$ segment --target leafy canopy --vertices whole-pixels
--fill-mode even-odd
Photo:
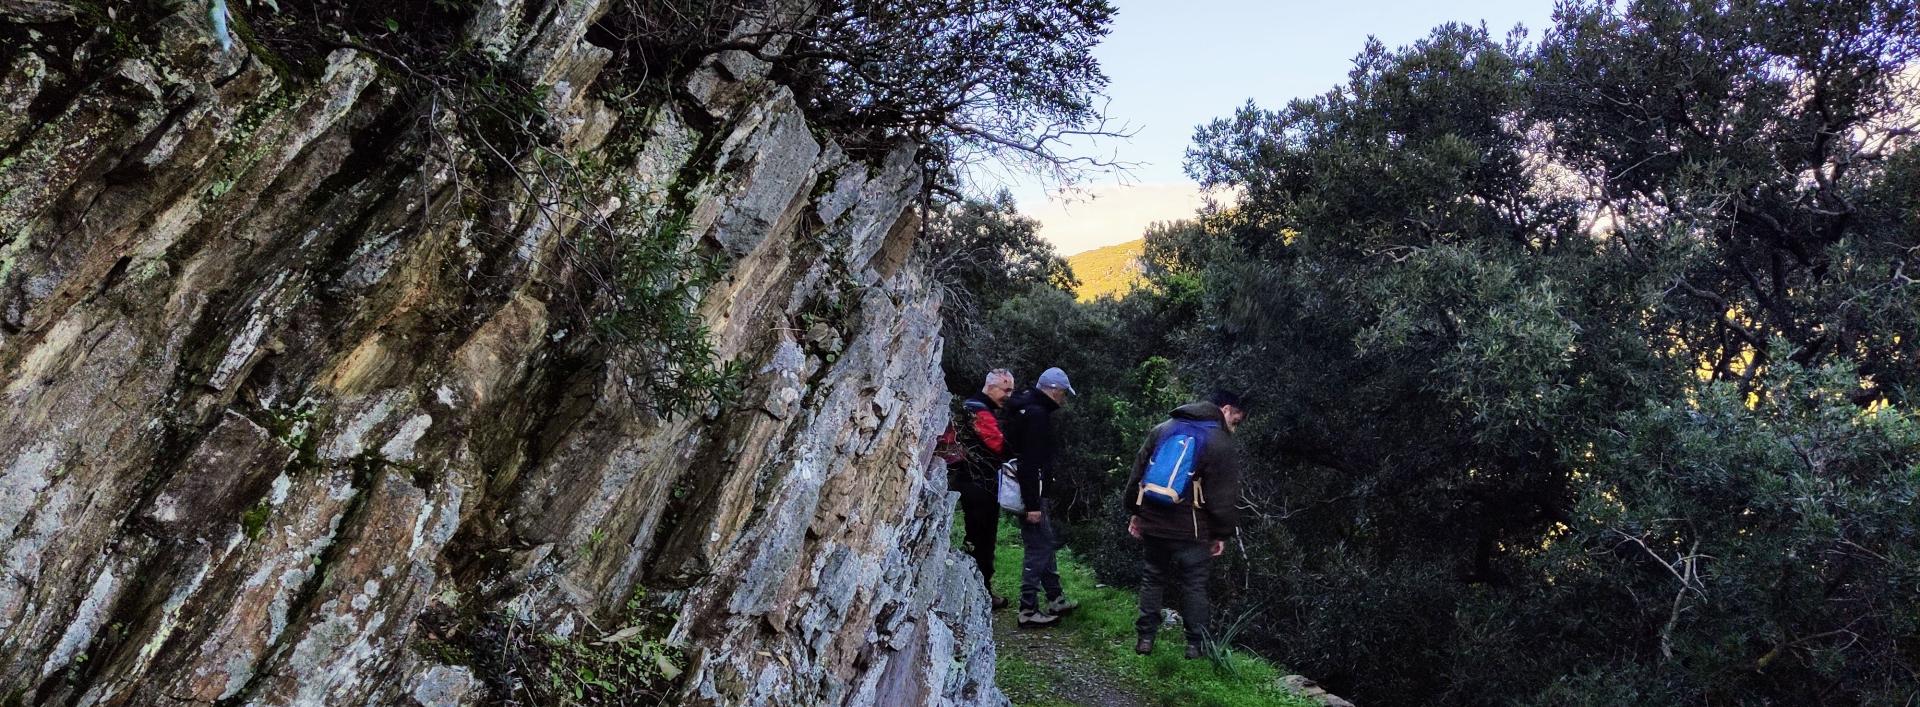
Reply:
[[[1249,391],[1256,417],[1238,435],[1251,452],[1242,554],[1227,562],[1227,612],[1250,615],[1259,648],[1366,704],[1903,704],[1920,690],[1920,523],[1911,511],[1920,483],[1916,385],[1920,380],[1920,217],[1915,66],[1920,16],[1908,1],[1568,2],[1538,41],[1452,24],[1405,48],[1366,45],[1345,84],[1274,110],[1251,105],[1197,130],[1188,168],[1202,184],[1238,190],[1238,205],[1148,233],[1147,287],[1121,301],[1077,310],[1100,332],[1087,362],[1118,395],[1076,423],[1090,445],[1136,444],[1143,418],[1110,413],[1144,395],[1123,374],[1162,354],[1189,393],[1220,385]],[[1111,457],[1091,453],[1067,459],[1097,528],[1081,535],[1102,572],[1124,581],[1134,560],[1119,533]]]

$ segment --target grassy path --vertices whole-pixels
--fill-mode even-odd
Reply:
[[[1188,707],[1317,707],[1317,703],[1296,695],[1276,685],[1282,673],[1264,660],[1235,651],[1221,662],[1183,659],[1184,640],[1176,626],[1164,628],[1154,654],[1142,657],[1132,652],[1137,599],[1131,591],[1098,585],[1091,571],[1065,550],[1058,559],[1066,594],[1082,604],[1056,627],[1045,629],[1016,629],[1016,606],[994,613],[998,681],[1015,705],[1026,707]],[[1011,519],[1002,519],[993,590],[1017,603],[1021,557],[1018,533]]]

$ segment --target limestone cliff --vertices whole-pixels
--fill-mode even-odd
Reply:
[[[763,62],[735,51],[707,57],[642,106],[594,89],[611,53],[588,36],[613,2],[488,0],[455,30],[541,91],[527,94],[550,139],[539,149],[500,154],[484,135],[452,128],[454,108],[420,98],[403,62],[347,41],[294,70],[246,35],[223,52],[206,4],[0,0],[0,446],[0,704],[156,705],[455,704],[658,699],[697,704],[999,704],[978,576],[948,548],[950,503],[929,449],[944,416],[936,298],[910,259],[920,175],[912,145],[857,161],[812,125]],[[579,254],[590,233],[672,235],[668,262],[708,262],[715,270],[689,290],[714,358],[738,364],[711,384],[738,390],[676,416],[636,374],[676,355],[601,336],[605,310],[638,295],[635,316],[670,314],[676,274],[642,272],[640,292],[597,289]]]

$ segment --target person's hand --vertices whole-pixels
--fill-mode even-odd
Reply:
[[[1210,557],[1218,557],[1225,553],[1225,544],[1224,540],[1217,539],[1212,541],[1210,552]]]
[[[1128,525],[1128,534],[1134,538],[1138,539],[1143,538],[1138,523],[1138,516],[1131,516]]]
[[[1026,522],[1030,524],[1037,524],[1041,522],[1042,516],[1042,511],[1027,511],[1024,517]]]

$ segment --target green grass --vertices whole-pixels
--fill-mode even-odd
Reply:
[[[1065,595],[1080,602],[1080,606],[1051,631],[1065,632],[1068,644],[1083,657],[1098,664],[1105,672],[1134,681],[1136,692],[1164,705],[1216,707],[1314,707],[1318,704],[1278,686],[1281,670],[1261,658],[1234,649],[1220,661],[1183,659],[1185,640],[1176,626],[1162,628],[1157,649],[1149,657],[1133,654],[1138,601],[1135,593],[1114,587],[1099,586],[1091,570],[1065,549],[1057,557]],[[1046,707],[1068,704],[1050,697],[1051,669],[1002,650],[997,655],[996,669],[1000,685],[1016,705]],[[994,591],[1017,602],[1022,554],[1018,531],[1010,519],[1002,519],[996,563]],[[998,620],[1014,620],[1010,610]]]

